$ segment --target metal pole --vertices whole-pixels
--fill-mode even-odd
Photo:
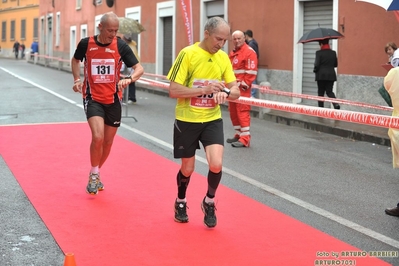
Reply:
[[[128,109],[129,93],[129,87],[128,85],[126,89],[125,87],[126,93],[126,97],[122,97],[124,98],[123,102],[125,103],[125,116],[123,117],[128,118],[132,118],[136,121],[134,122],[138,122],[138,120],[133,116],[128,116]],[[123,94],[125,94],[124,91]]]
[[[125,105],[125,117],[128,117],[128,107],[129,91],[129,85],[124,89],[127,90],[125,96],[126,94]]]

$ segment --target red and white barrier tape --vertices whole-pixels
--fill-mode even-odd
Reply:
[[[373,114],[367,113],[333,109],[299,105],[294,104],[277,102],[273,101],[265,100],[254,99],[245,97],[241,97],[236,101],[238,102],[264,108],[268,108],[282,111],[295,113],[318,117],[331,119],[362,124],[375,126],[387,128],[394,128],[399,129],[399,117],[395,117],[383,115]]]
[[[377,105],[365,103],[346,100],[343,99],[331,98],[316,96],[300,94],[293,93],[289,92],[273,90],[267,87],[261,86],[254,84],[253,83],[253,88],[259,89],[261,93],[265,93],[283,96],[291,97],[296,98],[309,99],[319,101],[338,103],[361,107],[368,108],[383,110],[388,111],[392,111],[393,109],[392,107],[386,106]]]
[[[272,101],[241,97],[233,102],[235,102],[266,108],[301,114],[312,116],[356,123],[388,128],[394,128],[399,129],[399,117],[394,117],[390,116],[366,113],[333,109],[299,105]],[[338,99],[334,99],[308,95],[298,94],[287,92],[272,90],[272,89],[254,84],[253,87],[261,90],[266,93],[297,98],[301,98],[346,104],[377,109],[390,111],[394,108],[383,106]],[[167,90],[169,89],[169,84],[164,82],[154,80],[141,77],[137,82],[157,87]],[[145,73],[144,75],[163,79],[167,78],[162,75],[158,75],[149,73]],[[44,55],[39,55],[37,56],[64,61],[63,59]]]
[[[55,60],[55,61],[70,62],[70,60],[65,59],[58,57],[53,57],[51,56],[38,54],[37,57],[48,59]]]
[[[149,76],[159,78],[165,80],[167,80],[166,76],[162,75],[159,75],[145,72],[143,75],[145,76]]]
[[[169,88],[169,84],[164,82],[156,81],[154,80],[141,77],[138,81],[138,82],[143,84],[150,85],[162,88],[168,90]]]
[[[392,111],[393,109],[392,107],[372,104],[365,103],[347,100],[334,98],[322,97],[310,95],[293,93],[289,92],[274,90],[264,86],[256,85],[258,84],[254,84],[253,83],[252,88],[260,90],[263,93],[273,94],[276,95],[290,97],[295,98],[308,99],[317,101],[330,102],[349,105],[361,107],[366,108],[377,109],[387,111]],[[166,80],[166,76],[149,73],[144,73],[145,76],[148,76],[162,79]]]
[[[300,114],[343,121],[355,123],[375,126],[387,128],[394,128],[399,129],[399,117],[394,117],[390,116],[358,112],[315,107],[311,106],[306,106],[288,103],[284,103],[266,100],[254,99],[245,97],[241,97],[233,102],[247,104],[253,106],[278,110],[288,112]],[[162,88],[167,90],[169,87],[168,83],[156,81],[142,77],[137,81],[144,84]]]

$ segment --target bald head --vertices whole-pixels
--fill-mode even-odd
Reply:
[[[237,49],[241,47],[245,42],[245,36],[243,31],[237,30],[233,32],[232,36],[232,40],[234,45],[234,49]]]
[[[109,23],[113,23],[117,22],[119,25],[119,20],[117,15],[115,13],[111,12],[108,12],[106,13],[102,16],[100,20],[100,24],[102,24],[104,26],[108,24]]]
[[[240,31],[241,30],[237,30],[233,32],[232,35],[233,39],[235,37],[244,37],[245,38],[244,32]]]
[[[110,44],[116,35],[119,29],[119,20],[117,15],[112,12],[108,12],[103,15],[100,20],[99,26],[98,26],[100,33],[98,37],[98,41],[103,44]]]

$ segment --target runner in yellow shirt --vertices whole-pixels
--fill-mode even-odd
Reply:
[[[174,127],[174,158],[181,158],[181,167],[177,175],[178,194],[175,203],[175,221],[183,223],[188,222],[186,192],[190,177],[194,170],[196,149],[200,149],[200,141],[205,150],[209,167],[207,192],[201,204],[204,215],[204,223],[208,228],[216,227],[217,221],[215,210],[214,196],[222,176],[222,161],[224,146],[224,137],[222,116],[219,104],[223,103],[227,100],[236,100],[240,95],[235,76],[228,56],[225,52],[220,50],[230,37],[230,28],[227,22],[219,17],[212,17],[206,23],[204,29],[204,37],[202,41],[182,49],[174,63],[167,77],[170,81],[169,93],[171,98],[177,98],[175,122]]]

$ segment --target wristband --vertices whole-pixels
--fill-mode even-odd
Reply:
[[[81,81],[79,77],[78,79],[74,80],[74,83],[76,83],[80,81]]]
[[[229,90],[231,89],[229,89],[225,87],[224,87],[222,91],[223,93],[224,91],[227,95],[227,99],[229,96],[231,91]]]

